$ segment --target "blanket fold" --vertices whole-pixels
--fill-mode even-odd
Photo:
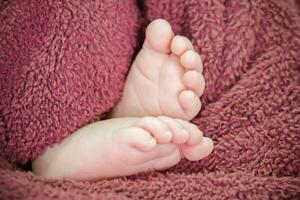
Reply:
[[[99,119],[100,115],[110,109],[120,97],[126,73],[130,65],[136,42],[136,36],[139,29],[138,10],[133,0],[127,3],[106,1],[87,2],[75,1],[56,1],[48,5],[47,1],[19,2],[12,2],[1,10],[1,41],[0,53],[2,57],[0,61],[1,71],[0,79],[1,83],[1,123],[1,156],[13,162],[22,164],[33,159],[44,151],[46,147],[57,143],[77,129],[87,124]]]
[[[300,198],[300,39],[300,17],[299,0],[243,0],[239,1],[229,0],[149,0],[136,2],[132,0],[125,3],[120,1],[84,1],[7,1],[1,2],[0,17],[0,147],[0,199],[102,199],[296,199]],[[33,174],[15,167],[14,164],[23,164],[39,155],[48,147],[57,143],[80,127],[97,120],[101,119],[101,115],[113,107],[120,98],[126,75],[132,61],[137,44],[141,43],[138,36],[142,33],[144,19],[150,21],[157,18],[163,18],[169,21],[177,34],[185,35],[190,38],[203,59],[206,88],[202,101],[203,105],[202,110],[193,121],[207,137],[212,137],[215,143],[215,150],[210,156],[198,162],[183,161],[165,172],[155,172],[110,180],[90,182],[78,182],[66,180],[46,180]]]

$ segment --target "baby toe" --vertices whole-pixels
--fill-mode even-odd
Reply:
[[[140,151],[147,152],[153,150],[156,146],[157,145],[156,140],[152,137],[150,133],[141,128],[132,127],[130,128],[126,128],[120,131],[117,138],[119,141],[120,142],[127,144],[127,145]]]
[[[179,95],[179,102],[185,114],[184,120],[186,120],[188,121],[194,118],[199,112],[201,107],[201,103],[199,98],[193,91],[189,90],[183,90]]]
[[[184,144],[188,145],[192,145],[190,146],[196,145],[202,142],[203,138],[203,134],[197,126],[191,123],[180,119],[175,119],[179,122],[178,123],[182,124],[182,125],[189,133],[189,137],[186,143]]]
[[[182,149],[183,154],[185,158],[191,161],[197,161],[202,159],[206,157],[212,152],[214,147],[213,142],[210,138],[204,137],[202,142],[196,145],[190,146],[184,145]]]
[[[199,54],[192,50],[188,50],[180,57],[180,61],[184,68],[188,70],[195,70],[201,73],[202,73],[203,69],[203,66],[201,58]]]
[[[148,45],[148,46],[156,51],[163,53],[168,53],[170,52],[170,48],[171,42],[174,36],[171,26],[166,20],[160,19],[156,19],[149,24],[146,30],[146,45]]]
[[[183,84],[189,89],[194,91],[199,98],[203,93],[205,88],[205,81],[203,75],[197,71],[188,71],[184,74],[183,79]]]
[[[178,56],[182,54],[186,51],[188,50],[192,50],[193,48],[193,46],[189,39],[187,37],[176,35],[173,39],[171,43],[171,49],[172,53],[173,53]]]
[[[185,128],[184,126],[183,126],[178,122],[174,119],[164,116],[160,116],[159,119],[160,119],[166,123],[173,134],[172,143],[178,144],[182,144],[186,142],[190,138],[189,133]]]
[[[136,123],[137,126],[144,129],[150,133],[156,140],[158,144],[168,143],[172,140],[173,134],[169,129],[167,125],[157,118],[153,117],[144,117]]]

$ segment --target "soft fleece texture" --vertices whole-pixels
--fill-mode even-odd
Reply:
[[[1,1],[0,10],[0,150],[0,199],[182,199],[300,199],[300,10],[300,2],[295,0],[204,0],[200,1],[188,0],[108,1],[81,1]],[[91,122],[101,119],[117,102],[120,98],[127,72],[142,39],[145,22],[157,18],[164,18],[170,21],[176,33],[188,36],[201,54],[204,61],[204,72],[207,88],[202,98],[203,106],[201,113],[192,121],[201,128],[205,135],[213,138],[215,142],[215,151],[207,158],[198,162],[191,162],[184,160],[178,165],[164,172],[156,172],[117,179],[92,182],[78,182],[66,180],[46,180],[18,167],[30,161],[43,152],[45,148],[59,142],[75,130]]]

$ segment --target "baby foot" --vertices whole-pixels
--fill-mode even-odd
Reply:
[[[183,145],[182,151],[183,155],[192,160],[199,160],[209,155],[212,150],[212,143],[210,139],[203,138],[201,133],[195,126],[190,123],[165,117],[146,117],[142,118],[121,118],[97,122],[80,129],[72,134],[61,143],[48,150],[33,162],[33,170],[36,174],[45,176],[49,178],[69,178],[79,180],[89,180],[130,175],[151,170],[164,170],[177,164],[181,158],[180,151],[177,144]]]
[[[191,42],[185,37],[176,35],[175,37],[170,25],[167,21],[160,19],[156,19],[147,27],[146,34],[146,38],[143,46],[133,63],[125,84],[124,91],[122,98],[118,104],[112,112],[112,117],[145,116],[157,116],[164,115],[174,118],[178,118],[190,121],[199,112],[201,105],[199,98],[202,94],[204,90],[205,84],[202,72],[202,62],[199,54],[194,51]]]
[[[213,141],[209,138],[205,137],[204,138],[202,133],[197,126],[189,122],[179,119],[174,119],[164,116],[159,116],[158,118],[168,125],[171,130],[172,130],[173,134],[173,138],[171,142],[180,146],[180,151],[181,149],[182,156],[191,161],[195,161],[203,159],[211,153],[213,149]]]
[[[188,160],[195,161],[202,159],[207,156],[212,152],[213,148],[213,141],[209,138],[203,137],[203,135],[199,128],[193,124],[183,120],[179,119],[175,119],[164,116],[160,116],[158,117],[144,117],[137,121],[135,125],[149,132],[156,141],[156,144],[170,143],[179,145],[183,157],[187,158]],[[146,145],[143,145],[144,148],[139,150],[145,150]],[[146,149],[152,149],[147,147]]]

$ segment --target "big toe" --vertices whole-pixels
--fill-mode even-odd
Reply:
[[[208,156],[213,150],[214,146],[213,142],[210,138],[204,137],[201,143],[194,145],[190,146],[188,145],[184,145],[182,149],[182,151],[184,155],[185,158],[191,161],[197,161],[202,159]]]
[[[170,52],[170,48],[171,42],[174,36],[171,26],[166,20],[162,19],[156,19],[149,24],[146,30],[146,43],[148,46],[156,51],[158,51],[164,53],[168,53]]]

